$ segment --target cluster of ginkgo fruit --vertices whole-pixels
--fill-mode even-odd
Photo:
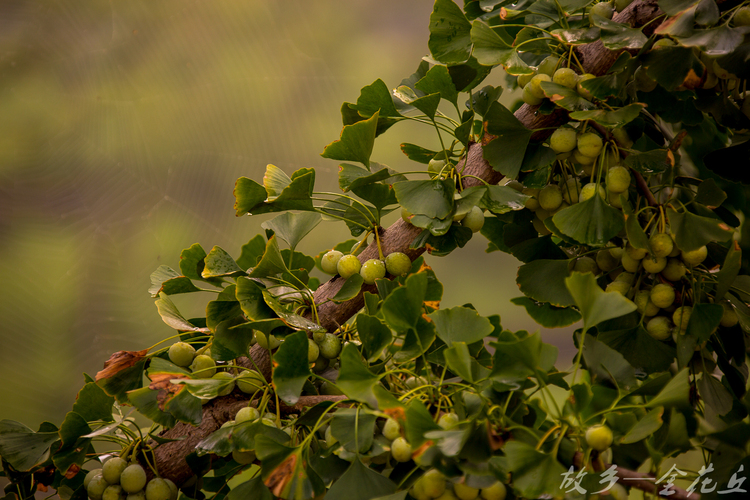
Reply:
[[[355,248],[352,253],[345,255],[339,250],[331,250],[323,254],[320,265],[322,270],[327,273],[333,275],[337,274],[346,280],[356,274],[361,275],[365,284],[374,284],[376,280],[384,278],[387,272],[395,277],[406,275],[411,269],[412,262],[407,255],[401,252],[393,252],[385,256],[384,260],[378,259],[370,259],[363,263],[357,257]],[[355,247],[359,247],[358,243]]]
[[[634,302],[650,335],[656,339],[666,341],[686,332],[692,311],[693,291],[687,276],[707,258],[706,246],[687,252],[680,250],[668,232],[653,232],[649,239],[650,253],[645,249],[636,248],[626,241],[623,246],[611,246],[598,250],[594,256],[584,255],[576,259],[573,270],[579,272],[588,272],[605,275],[605,291],[619,293]],[[721,301],[724,311],[721,321],[722,326],[731,327],[738,323],[738,317],[732,305],[727,301]]]
[[[248,406],[240,409],[235,415],[235,418],[224,423],[221,428],[231,427],[248,422],[260,422],[264,425],[277,428],[283,431],[292,439],[294,432],[294,426],[289,422],[285,422],[278,418],[276,414],[268,412],[261,415],[258,409],[254,407]],[[242,450],[234,449],[231,454],[233,460],[242,465],[253,464],[256,460],[256,454],[254,449],[248,449]]]
[[[211,379],[220,381],[217,396],[225,396],[231,393],[236,385],[243,393],[253,394],[264,389],[267,383],[262,374],[255,370],[243,368],[237,373],[234,368],[224,364],[219,364],[211,357],[210,348],[204,347],[196,351],[195,347],[189,343],[180,341],[171,345],[167,352],[169,360],[176,365],[189,371],[194,379]],[[256,331],[255,335],[259,344],[261,336],[266,339],[262,332]],[[203,404],[207,403],[211,399],[202,399]]]
[[[650,253],[645,249],[635,248],[627,241],[623,247],[608,247],[598,251],[594,259],[588,256],[578,257],[574,269],[582,272],[607,273],[611,281],[606,286],[606,291],[620,293],[634,302],[643,318],[647,330],[651,336],[659,340],[668,340],[686,332],[692,311],[693,293],[688,274],[706,259],[708,252],[705,246],[686,252],[680,250],[668,232],[654,232],[649,239]],[[720,301],[723,308],[721,326],[730,327],[738,324],[738,317],[732,305],[727,301]]]
[[[100,469],[91,470],[84,478],[84,486],[90,500],[176,500],[178,495],[178,488],[170,479],[155,477],[149,480],[143,467],[137,463],[130,463],[123,458],[116,456],[105,461]]]
[[[525,207],[534,212],[535,216],[532,222],[537,232],[543,235],[551,234],[551,230],[545,225],[544,221],[558,212],[572,205],[589,199],[597,195],[614,207],[622,210],[624,200],[629,200],[629,191],[632,181],[630,171],[619,163],[616,151],[606,147],[602,138],[597,132],[580,130],[570,126],[564,126],[555,130],[549,139],[550,147],[557,155],[560,174],[543,188],[529,188],[514,180],[503,183],[529,196],[525,202]],[[613,129],[612,132],[620,144],[633,145],[626,133],[623,129]],[[595,167],[601,165],[600,170]]]

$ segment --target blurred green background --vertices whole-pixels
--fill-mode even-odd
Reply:
[[[357,99],[360,88],[381,77],[391,88],[414,71],[426,52],[431,0],[307,1],[145,1],[63,0],[48,2],[5,0],[0,7],[0,272],[4,281],[0,298],[3,325],[0,342],[0,418],[19,420],[34,428],[45,419],[60,424],[83,382],[82,372],[95,374],[112,351],[143,349],[174,333],[160,320],[148,291],[150,273],[163,263],[177,269],[180,251],[197,241],[207,250],[217,244],[238,257],[240,246],[258,233],[265,217],[234,217],[232,188],[239,175],[260,179],[268,162],[290,173],[300,167],[318,168],[318,189],[335,190],[337,163],[320,157],[323,147],[340,136],[340,103]],[[520,294],[514,282],[518,262],[501,253],[485,254],[486,240],[477,235],[464,250],[445,258],[427,258],[446,287],[444,307],[473,302],[482,314],[500,313],[505,328],[537,330],[523,310],[507,301]],[[416,169],[398,149],[401,141],[437,148],[433,129],[400,123],[377,141],[373,159],[403,171]],[[348,237],[343,223],[321,226],[302,243],[299,249],[313,255]],[[570,330],[543,333],[547,341],[570,345]],[[572,353],[567,346],[557,366],[568,366]],[[504,81],[498,70],[488,82],[498,86]]]

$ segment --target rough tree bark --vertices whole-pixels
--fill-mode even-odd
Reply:
[[[248,401],[234,394],[213,401],[204,407],[203,422],[198,428],[181,422],[173,428],[163,432],[161,436],[173,438],[185,436],[185,439],[156,447],[156,462],[161,475],[169,478],[179,485],[191,477],[192,473],[185,459],[199,441],[217,429],[242,407],[247,405]],[[363,291],[375,292],[375,286],[364,286],[358,297],[340,304],[328,300],[339,291],[344,281],[339,277],[335,277],[319,287],[314,296],[321,325],[332,332],[359,311],[364,305]],[[387,228],[380,230],[380,239],[384,254],[396,251],[404,252],[413,260],[423,253],[425,248],[411,249],[410,244],[422,231],[400,219]],[[597,75],[605,74],[621,51],[611,51],[604,48],[600,41],[578,48],[579,59],[587,72]],[[497,183],[503,176],[492,168],[483,158],[481,143],[472,143],[465,157],[458,164],[459,170],[490,183]],[[614,17],[614,21],[634,26],[642,26],[660,15],[656,0],[637,0]],[[529,130],[561,125],[567,121],[567,114],[563,109],[546,116],[537,112],[537,107],[524,104],[514,114]],[[270,380],[272,367],[267,351],[256,345],[250,351],[251,360],[245,360],[243,364],[249,367],[258,366],[266,378]],[[377,244],[372,243],[358,256],[361,262],[378,256]],[[297,411],[306,405],[316,404],[319,400],[307,399],[303,397],[295,407]],[[464,183],[465,187],[482,183],[477,179],[466,177]],[[619,477],[632,477],[632,471],[623,470]],[[543,139],[545,132],[538,132],[533,138]]]

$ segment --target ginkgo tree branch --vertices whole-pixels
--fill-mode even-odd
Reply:
[[[199,428],[181,423],[163,433],[174,437],[184,436],[183,440],[165,444],[156,449],[157,465],[162,474],[180,485],[193,474],[184,458],[194,450],[196,444],[213,432],[223,423],[232,418],[237,408],[237,399],[233,394],[213,401],[204,407],[203,420]],[[338,293],[345,280],[337,276],[320,286],[314,294],[320,324],[331,333],[357,313],[364,306],[364,292],[376,293],[375,286],[365,285],[357,296],[347,301],[339,303],[330,300]],[[379,228],[379,238],[383,253],[403,252],[413,260],[425,252],[427,248],[411,248],[412,243],[422,230],[400,219],[387,228]],[[458,163],[457,168],[465,176],[464,187],[499,181],[504,176],[494,169],[483,157],[482,143],[471,143],[467,153]],[[538,112],[538,107],[525,104],[514,113],[516,117],[525,127],[536,131],[532,138],[542,140],[552,130],[538,130],[561,125],[567,121],[567,113],[562,109],[547,115]],[[616,59],[620,52],[607,50],[599,41],[579,49],[579,58],[585,70],[595,75],[603,75]],[[637,0],[614,17],[614,21],[635,26],[641,26],[661,15],[655,0]],[[271,380],[272,364],[267,350],[255,344],[249,354],[249,359],[241,361],[246,367],[259,368],[267,380]],[[372,243],[357,257],[362,262],[379,256],[378,246]],[[485,142],[492,137],[485,136]]]

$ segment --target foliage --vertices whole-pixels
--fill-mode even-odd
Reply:
[[[750,102],[745,93],[750,9],[712,2],[658,2],[664,13],[642,26],[630,26],[627,5],[617,1],[618,17],[610,18],[612,8],[585,0],[501,2],[436,0],[430,20],[429,57],[392,91],[381,79],[363,88],[356,102],[342,105],[343,131],[321,154],[340,162],[339,193],[315,192],[315,170],[304,168],[289,174],[270,164],[262,180],[239,178],[234,190],[236,215],[279,213],[234,256],[218,246],[207,252],[197,244],[181,252],[179,271],[163,265],[154,272],[150,290],[163,321],[177,331],[170,345],[113,354],[95,378],[89,377],[61,426],[45,422],[36,431],[11,420],[0,421],[0,453],[5,476],[11,480],[5,499],[25,499],[50,485],[65,499],[115,500],[121,471],[107,479],[112,455],[139,462],[155,477],[184,458],[187,477],[173,477],[185,498],[351,498],[499,500],[506,497],[583,497],[626,469],[647,470],[658,478],[688,451],[703,451],[704,468],[687,476],[702,481],[710,465],[719,488],[704,492],[707,499],[731,487],[733,474],[749,460],[746,336],[750,331],[750,283],[742,250],[747,247],[744,171],[726,168],[727,159],[745,155]],[[516,280],[524,296],[516,299],[542,327],[553,328],[583,322],[574,339],[579,350],[569,370],[558,370],[557,348],[543,342],[540,333],[506,331],[498,316],[483,317],[469,304],[441,308],[443,287],[421,254],[448,255],[479,232],[489,240],[488,252],[502,250],[523,261]],[[435,128],[441,150],[403,143],[402,150],[418,171],[397,170],[371,160],[375,138],[405,119]],[[322,222],[344,221],[354,238],[311,257],[295,250],[301,240]],[[509,87],[522,86],[525,107],[515,114],[497,101],[504,89],[480,84],[492,70],[505,70]],[[604,75],[588,75],[582,48],[598,41],[619,55]],[[189,293],[210,294],[204,318],[186,318],[170,297]],[[389,248],[388,235],[401,230],[415,234],[404,248]],[[528,129],[529,108],[555,126]],[[399,209],[405,221],[383,230],[381,219]],[[324,285],[315,275],[315,268],[339,273]],[[149,429],[135,425],[133,410],[154,422]],[[166,500],[178,492],[154,480]],[[200,439],[187,446],[174,428]],[[470,159],[479,147],[486,164]],[[146,486],[145,499],[161,499]],[[568,470],[579,482],[564,481]],[[182,454],[161,453],[168,446]]]

